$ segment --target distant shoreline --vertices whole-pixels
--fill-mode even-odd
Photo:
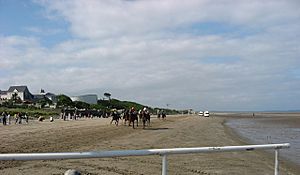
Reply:
[[[299,114],[300,116],[300,111],[296,110],[294,111],[209,111],[212,113],[216,115],[221,115],[236,114],[240,114],[244,115],[249,114],[249,115],[254,113],[257,114]]]

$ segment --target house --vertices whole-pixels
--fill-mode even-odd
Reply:
[[[10,86],[8,90],[6,91],[1,91],[0,89],[0,101],[2,102],[15,98],[15,99],[19,99],[23,102],[36,102],[42,99],[48,98],[50,100],[54,103],[56,103],[57,102],[56,95],[52,93],[45,93],[45,91],[43,90],[38,94],[31,94],[27,87],[28,86]]]
[[[57,98],[55,94],[49,92],[48,91],[45,95],[46,98],[50,99],[53,103],[57,103]]]
[[[7,91],[1,91],[0,89],[0,104],[1,104],[7,100]]]
[[[54,103],[58,102],[57,101],[56,95],[52,93],[49,92],[45,93],[45,92],[42,88],[39,94],[34,94],[34,101],[36,101],[47,98],[48,99],[52,101]]]
[[[0,99],[3,100],[7,99],[7,94],[6,96],[7,92],[8,91],[4,91],[0,90]]]
[[[32,101],[32,100],[34,97],[30,92],[27,87],[28,86],[10,86],[10,87],[6,92],[6,94],[1,95],[1,99],[3,97],[7,99],[19,98],[23,101]]]

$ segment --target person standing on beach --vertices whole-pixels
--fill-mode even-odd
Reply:
[[[3,125],[6,125],[6,120],[7,116],[6,112],[4,112],[2,113],[3,117],[2,119]]]
[[[22,124],[22,114],[18,113],[19,115],[18,116],[19,124]]]
[[[25,114],[25,118],[27,125],[28,123],[29,118],[27,114]]]
[[[20,114],[16,113],[14,115],[15,120],[15,124],[19,123],[18,122],[18,117],[19,119],[18,115]]]
[[[11,120],[10,112],[9,114],[8,112],[7,119],[8,125],[12,124],[11,123],[10,119]]]

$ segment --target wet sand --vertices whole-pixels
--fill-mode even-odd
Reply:
[[[166,121],[153,119],[150,127],[144,130],[140,127],[136,129],[121,124],[117,127],[113,125],[109,125],[110,119],[82,119],[78,121],[67,121],[55,120],[53,124],[47,121],[41,123],[35,121],[28,124],[5,126],[0,126],[0,133],[1,137],[0,148],[0,153],[31,152],[61,152],[115,150],[163,148],[188,147],[219,146],[225,146],[242,145],[246,143],[235,135],[232,130],[224,126],[226,116],[205,118],[197,116],[168,116]],[[143,157],[132,157],[89,159],[65,160],[39,161],[0,161],[0,174],[62,174],[69,169],[76,169],[80,171],[84,174],[91,174],[114,175],[121,174],[125,175],[134,174],[161,174],[161,156],[145,156]],[[210,153],[183,155],[174,155],[168,156],[168,170],[169,174],[187,175],[194,174],[251,174],[256,175],[261,174],[265,175],[274,174],[274,156],[259,150],[251,152],[240,152]],[[300,170],[294,167],[284,160],[280,160],[280,170],[281,174],[289,174],[293,175],[300,174]]]
[[[299,133],[300,129],[300,113],[289,113],[285,112],[279,113],[272,113],[260,113],[254,117],[243,117],[226,120],[226,125],[234,129],[236,133],[246,141],[250,143],[260,144],[273,143],[290,143],[291,147],[288,149],[284,149],[280,151],[280,155],[286,159],[290,160],[294,164],[300,168],[300,137]]]

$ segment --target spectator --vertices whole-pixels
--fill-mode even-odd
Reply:
[[[7,116],[6,112],[3,112],[2,114],[3,118],[2,116],[2,121],[3,125],[6,125],[6,120]]]
[[[7,119],[8,125],[12,124],[11,123],[11,120],[10,122],[11,118],[11,117],[9,113],[8,112]]]
[[[27,114],[24,115],[26,116],[24,116],[27,124],[28,124],[28,122],[29,118]]]
[[[19,124],[22,124],[22,114],[19,113],[18,117],[19,119]]]
[[[15,113],[14,116],[15,120],[15,124],[19,123],[18,122],[19,116],[18,118],[19,113]]]

